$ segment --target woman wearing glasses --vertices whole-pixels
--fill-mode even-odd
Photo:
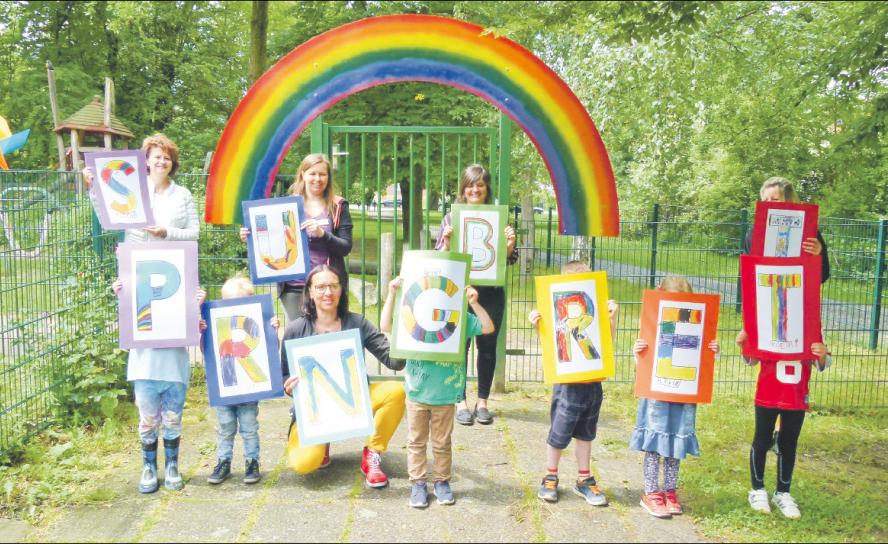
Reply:
[[[285,392],[290,396],[298,380],[298,376],[290,376],[287,354],[283,346],[288,339],[301,338],[352,329],[358,329],[364,348],[368,350],[385,366],[396,371],[404,368],[406,361],[390,358],[388,339],[376,327],[362,316],[348,311],[348,295],[344,293],[346,277],[340,269],[326,264],[321,264],[312,269],[306,279],[303,314],[287,325],[282,342],[281,357]],[[397,381],[371,382],[369,390],[376,431],[368,439],[363,451],[361,468],[369,487],[382,488],[388,484],[388,478],[381,469],[381,454],[385,452],[391,438],[401,421],[405,408],[405,393],[402,383]],[[300,446],[294,418],[292,416],[288,440],[288,465],[299,474],[307,474],[330,465],[329,445]]]
[[[305,156],[299,167],[294,181],[287,193],[292,196],[303,196],[305,219],[299,227],[306,232],[309,242],[310,270],[321,264],[332,265],[347,274],[345,266],[345,258],[352,250],[352,235],[353,225],[350,215],[347,201],[334,193],[330,162],[324,154],[316,153]],[[303,301],[303,281],[290,281],[278,284],[278,293],[285,311],[287,324],[302,315]],[[240,237],[244,242],[250,233],[249,229],[245,227],[240,229]],[[344,281],[344,289],[348,287]]]

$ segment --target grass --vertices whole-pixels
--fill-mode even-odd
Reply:
[[[18,517],[33,523],[39,522],[47,512],[74,504],[103,503],[116,498],[115,492],[95,484],[122,464],[132,446],[137,418],[133,405],[128,402],[118,410],[115,418],[107,420],[101,428],[95,430],[53,427],[30,440],[20,462],[14,465],[0,465],[0,517]]]
[[[699,407],[697,421],[697,430],[702,452],[701,458],[688,458],[681,464],[680,489],[686,510],[706,537],[718,540],[760,542],[878,542],[888,540],[888,503],[883,499],[888,486],[888,410],[832,410],[812,409],[808,414],[800,439],[792,492],[801,507],[802,519],[793,521],[785,519],[776,511],[767,517],[753,512],[746,503],[746,494],[749,488],[748,454],[754,427],[754,413],[751,396],[716,395],[713,404]],[[634,422],[635,400],[629,385],[610,384],[602,415],[620,420],[629,428]],[[766,486],[772,493],[776,476],[776,460],[769,454],[766,475]]]

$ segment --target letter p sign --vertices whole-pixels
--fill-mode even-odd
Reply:
[[[178,291],[181,281],[180,273],[174,264],[166,261],[159,261],[147,260],[136,263],[136,290],[137,330],[142,331],[152,331],[152,323],[151,306],[153,302],[168,298]]]

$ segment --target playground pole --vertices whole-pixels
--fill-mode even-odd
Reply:
[[[59,125],[59,116],[55,84],[53,67],[50,61],[46,61],[48,77],[49,94],[55,134],[57,143],[59,163],[58,170],[65,171],[65,148],[62,135],[56,131]]]

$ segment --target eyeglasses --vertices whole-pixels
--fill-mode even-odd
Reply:
[[[337,283],[336,284],[316,285],[310,286],[314,293],[318,294],[322,294],[329,290],[332,293],[336,293],[340,292],[341,288],[341,284]]]

